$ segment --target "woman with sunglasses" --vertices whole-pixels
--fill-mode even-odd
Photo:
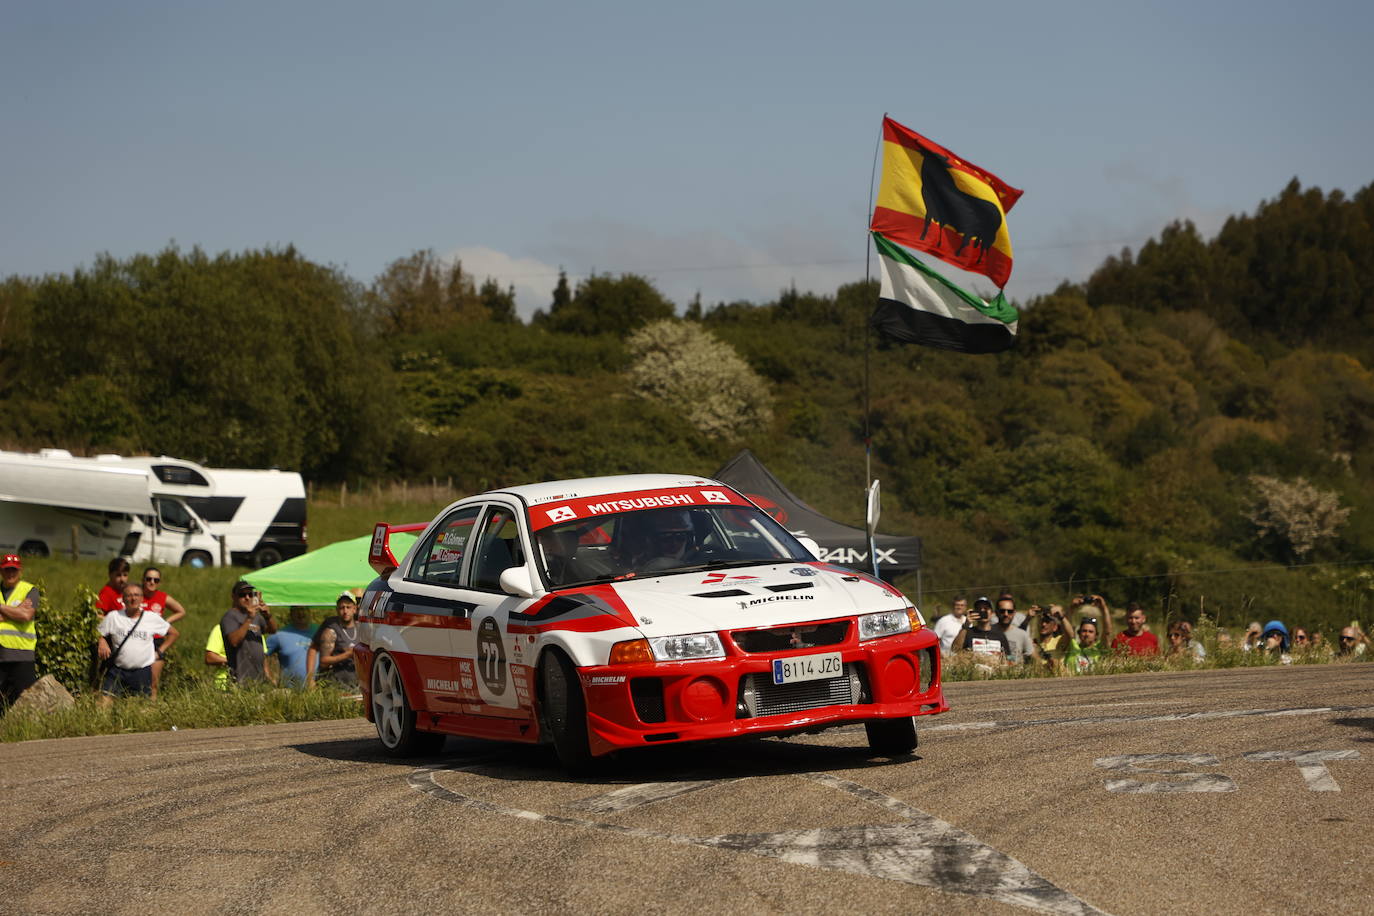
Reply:
[[[159,568],[150,566],[144,569],[142,576],[142,588],[144,593],[143,610],[163,617],[170,624],[179,620],[185,616],[185,610],[179,602],[161,588],[162,572]],[[156,654],[152,667],[152,697],[156,698],[164,663],[162,643],[162,637],[155,637],[154,647]]]

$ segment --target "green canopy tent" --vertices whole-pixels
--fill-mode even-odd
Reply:
[[[370,534],[357,538],[338,542],[243,576],[262,592],[265,603],[276,606],[295,606],[333,607],[341,592],[347,589],[362,589],[377,576],[367,560],[372,539]],[[398,559],[402,558],[417,538],[415,533],[395,532],[390,537],[391,550]]]

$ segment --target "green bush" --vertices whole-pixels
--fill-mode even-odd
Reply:
[[[74,596],[54,600],[41,581],[39,585],[42,601],[37,622],[39,635],[35,654],[39,676],[51,674],[71,692],[80,694],[90,687],[92,648],[97,638],[99,615],[96,609],[97,595],[85,585],[78,585]]]

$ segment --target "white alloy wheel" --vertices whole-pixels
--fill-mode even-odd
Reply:
[[[390,654],[380,654],[373,664],[371,696],[375,723],[379,738],[387,749],[394,750],[400,745],[402,738],[403,717],[407,710],[399,671]]]

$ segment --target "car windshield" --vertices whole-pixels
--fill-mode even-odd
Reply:
[[[724,506],[639,510],[581,519],[541,529],[536,536],[538,559],[549,588],[692,571],[787,561],[815,560],[802,544],[774,520],[753,506]]]

